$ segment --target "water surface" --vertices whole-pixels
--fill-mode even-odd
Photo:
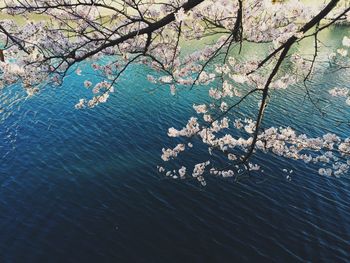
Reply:
[[[258,155],[254,158],[263,164],[265,172],[237,182],[221,179],[209,179],[207,187],[203,188],[192,182],[169,180],[156,173],[156,165],[161,164],[160,154],[162,147],[175,145],[166,135],[169,126],[180,128],[194,112],[190,105],[206,100],[206,87],[182,91],[174,98],[166,87],[149,92],[154,87],[146,81],[147,69],[135,65],[125,75],[108,103],[89,110],[76,111],[73,106],[80,98],[91,94],[80,85],[87,76],[70,75],[61,88],[48,88],[37,96],[23,100],[23,91],[15,86],[0,90],[0,262],[229,262],[350,262],[350,180],[345,177],[338,179],[318,176],[315,167],[269,155]],[[328,121],[323,119],[304,97],[305,91],[302,86],[294,86],[282,96],[278,92],[273,94],[274,104],[268,108],[269,117],[265,125],[290,125],[312,136],[317,136],[329,130],[344,137],[349,135],[349,126],[332,127]],[[319,76],[312,82],[326,102],[329,98],[326,90],[342,83],[349,83],[349,76],[341,72]],[[336,100],[335,105],[327,110],[331,116],[349,118],[350,113],[342,100]],[[347,30],[339,27],[323,36],[329,45],[336,45]],[[184,162],[190,164],[199,158],[198,154],[187,154]],[[294,169],[289,181],[281,168]],[[83,67],[83,75],[91,71]]]

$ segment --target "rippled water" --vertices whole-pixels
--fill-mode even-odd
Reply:
[[[61,88],[48,88],[38,96],[23,100],[23,91],[18,87],[8,87],[0,92],[0,262],[244,262],[350,262],[350,180],[346,177],[338,179],[322,177],[315,173],[315,168],[300,162],[293,162],[270,155],[255,156],[264,166],[265,174],[235,182],[221,179],[209,179],[208,186],[203,189],[193,182],[168,180],[156,173],[156,165],[161,163],[160,157],[161,147],[175,143],[165,135],[169,126],[180,128],[193,113],[192,102],[199,103],[206,98],[206,88],[182,91],[175,97],[171,96],[168,89],[163,87],[156,89],[146,81],[147,69],[136,66],[127,72],[109,103],[90,110],[76,111],[73,106],[80,98],[91,94],[80,85],[85,76],[70,75]],[[349,135],[349,126],[331,126],[329,122],[323,119],[304,97],[303,87],[292,87],[283,97],[278,93],[272,94],[275,104],[269,107],[267,124],[288,124],[311,135],[318,135],[330,130],[344,137]],[[340,72],[319,76],[313,81],[324,100],[328,100],[327,89],[341,83],[349,83],[350,77]],[[332,117],[350,118],[350,112],[340,100],[327,110]],[[324,40],[332,46],[347,33],[346,29],[339,28],[324,35]],[[294,169],[290,182],[282,168]],[[191,163],[199,157],[188,153],[185,162]],[[85,74],[91,72],[83,67]]]

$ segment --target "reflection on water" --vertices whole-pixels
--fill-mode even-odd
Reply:
[[[313,262],[349,262],[350,232],[350,181],[346,178],[337,179],[318,176],[312,166],[307,166],[302,162],[293,162],[270,155],[255,156],[264,165],[265,175],[234,182],[221,179],[209,179],[207,187],[203,188],[189,182],[168,180],[156,173],[155,168],[160,162],[161,147],[174,144],[166,135],[168,126],[181,127],[194,113],[190,105],[206,100],[206,88],[182,91],[174,98],[163,87],[151,93],[144,91],[154,88],[146,81],[147,69],[135,66],[124,77],[117,92],[108,103],[91,110],[76,111],[73,106],[80,98],[91,94],[80,85],[85,76],[68,76],[63,87],[50,88],[33,98],[23,99],[23,91],[16,86],[0,91],[0,256],[1,262],[114,262],[125,261],[150,262],[208,261],[223,262],[243,261],[270,262],[302,261]],[[303,100],[304,89],[296,86],[289,89],[283,97],[277,92],[273,96],[275,103],[269,107],[266,125],[288,125],[315,137],[329,129],[343,137],[349,135],[349,127],[341,126],[333,127],[316,112],[307,100]],[[350,82],[349,76],[339,73],[319,76],[313,81],[321,95],[327,100],[327,88]],[[324,39],[331,47],[347,32],[341,28],[324,34]],[[330,116],[349,118],[350,111],[337,102],[340,112],[333,107],[328,109]],[[289,182],[281,167],[295,170]],[[192,162],[197,156],[188,155],[185,162]],[[83,67],[84,75],[90,71]]]

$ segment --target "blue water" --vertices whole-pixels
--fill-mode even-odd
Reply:
[[[81,85],[84,78],[94,79],[87,65],[82,65],[84,76],[69,75],[65,80],[63,87],[49,87],[35,97],[24,99],[23,90],[16,86],[0,90],[0,262],[233,262],[350,262],[350,181],[347,176],[340,178],[330,178],[317,175],[316,167],[270,155],[258,155],[254,157],[264,168],[264,172],[236,181],[208,177],[207,187],[201,187],[195,182],[169,180],[156,172],[156,165],[162,164],[160,157],[162,147],[176,144],[166,134],[169,127],[181,128],[194,113],[191,105],[206,100],[206,87],[180,91],[174,98],[166,87],[156,87],[146,81],[147,69],[138,65],[130,68],[118,85],[117,91],[108,102],[93,109],[76,111],[73,106],[80,98],[91,94]],[[303,86],[295,86],[282,95],[277,92],[273,94],[274,104],[268,107],[269,118],[264,123],[276,125],[286,124],[315,137],[329,130],[344,137],[349,135],[349,126],[343,125],[334,127],[318,113],[304,97]],[[318,75],[313,84],[328,106],[327,90],[341,83],[349,83],[350,77],[341,71],[332,74]],[[325,108],[331,117],[350,118],[350,112],[342,100],[334,100],[334,106]],[[202,148],[195,152],[186,153],[181,161],[188,165],[200,160],[205,154]],[[342,28],[323,36],[329,45],[336,44],[347,31]],[[289,181],[282,168],[294,169]],[[249,112],[256,102],[252,101],[241,110]]]

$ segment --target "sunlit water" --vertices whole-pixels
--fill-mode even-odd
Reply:
[[[77,111],[73,107],[79,98],[92,95],[81,84],[85,78],[92,79],[91,70],[83,66],[83,77],[73,74],[66,79],[63,87],[47,89],[37,96],[23,100],[23,91],[18,87],[10,87],[0,91],[0,262],[230,262],[350,262],[350,180],[345,177],[338,179],[319,176],[315,167],[269,155],[258,155],[254,158],[263,165],[265,172],[238,181],[209,178],[207,188],[200,187],[196,182],[169,180],[156,172],[156,164],[162,164],[160,157],[162,146],[173,146],[175,142],[166,137],[167,129],[172,126],[180,128],[194,112],[190,105],[206,100],[206,88],[183,90],[173,97],[166,86],[155,89],[146,79],[147,69],[136,65],[126,73],[108,103],[93,109]],[[265,125],[289,125],[314,137],[330,130],[343,137],[349,136],[349,126],[332,126],[330,122],[321,118],[319,114],[304,97],[305,89],[296,85],[284,93],[273,93],[273,103],[269,108]],[[349,83],[350,77],[341,72],[318,76],[313,83],[321,97],[326,101],[330,99],[327,90],[341,83]],[[350,118],[350,112],[343,100],[333,100],[336,106],[325,108],[332,118]],[[348,30],[340,28],[324,36],[324,41],[334,46]],[[201,159],[201,148],[180,161],[186,165]],[[293,169],[290,181],[282,168]],[[253,102],[241,111],[249,111],[253,106]]]

